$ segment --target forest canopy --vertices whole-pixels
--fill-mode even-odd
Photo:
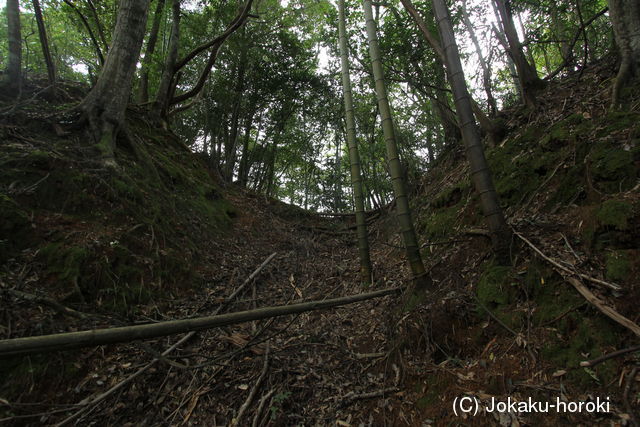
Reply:
[[[97,86],[113,49],[138,55],[131,60],[131,82],[119,81],[127,93],[116,96],[148,110],[180,136],[194,151],[202,154],[223,179],[316,211],[345,211],[353,208],[339,61],[337,4],[327,0],[277,1],[273,0],[237,1],[105,0],[24,1],[10,0],[2,11],[0,33],[9,35],[12,9],[19,8],[20,74],[27,78],[44,77]],[[582,70],[588,63],[617,52],[615,28],[633,28],[614,21],[634,20],[637,7],[632,0],[603,0],[537,1],[497,0],[490,2],[459,0],[447,4],[482,134],[500,138],[501,111],[522,104],[535,107],[535,93],[546,80]],[[401,163],[409,183],[452,144],[456,144],[460,136],[449,80],[437,47],[440,37],[430,1],[381,1],[373,4],[385,77],[393,114]],[[384,138],[378,113],[361,3],[347,0],[345,13],[356,131],[366,209],[383,206],[393,199],[385,158]],[[116,47],[118,13],[130,6],[137,7],[139,35]],[[621,80],[638,75],[637,47],[628,49],[620,45]],[[102,127],[90,104],[116,102],[95,94],[93,102],[84,102],[82,109],[95,129]],[[10,76],[12,36],[0,43],[0,66]],[[130,72],[113,70],[121,80]]]

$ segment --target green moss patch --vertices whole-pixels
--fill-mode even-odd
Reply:
[[[618,282],[623,282],[627,280],[631,271],[631,264],[629,254],[630,251],[623,251],[612,251],[606,254],[606,275],[607,279]]]
[[[607,383],[617,376],[614,361],[607,361],[591,369],[579,367],[581,361],[598,357],[605,353],[605,348],[613,346],[617,342],[616,331],[617,327],[607,319],[599,316],[591,317],[582,315],[578,313],[571,313],[558,322],[558,336],[549,338],[541,351],[542,357],[551,362],[558,368],[570,368],[566,377],[578,386],[588,387],[598,383]]]
[[[2,264],[19,250],[25,247],[31,236],[31,230],[29,216],[12,198],[5,194],[0,193],[0,265]]]
[[[627,230],[629,226],[629,220],[633,215],[633,207],[629,202],[620,200],[606,200],[600,207],[597,213],[597,218],[601,225],[611,227],[617,230],[622,231]]]

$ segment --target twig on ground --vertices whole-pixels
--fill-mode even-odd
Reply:
[[[640,351],[640,345],[636,345],[628,348],[619,350],[588,361],[582,361],[579,366],[586,367],[592,367],[609,359],[624,355],[631,352]]]
[[[338,405],[338,409],[341,409],[349,405],[355,401],[358,400],[380,397],[390,393],[398,392],[398,387],[389,387],[377,391],[359,394],[355,394],[354,392],[350,392],[345,395],[342,402]]]
[[[627,378],[627,380],[623,394],[623,399],[625,406],[626,411],[628,412],[631,419],[630,420],[633,426],[638,426],[638,422],[634,411],[632,406],[629,401],[629,394],[631,390],[632,384],[634,383],[636,375],[638,371],[638,367],[634,367]]]
[[[573,277],[565,277],[565,280],[569,281],[583,297],[605,315],[617,323],[630,330],[639,337],[640,335],[640,326],[639,326],[610,307],[608,306],[588,289],[578,280]]]
[[[136,372],[114,386],[105,392],[98,395],[98,396],[81,401],[78,405],[84,405],[84,407],[78,411],[57,424],[56,427],[60,427],[65,425],[88,412],[99,403],[101,402],[131,382],[136,378],[141,375],[154,365],[159,359],[154,359],[150,362],[141,368]],[[195,335],[195,332],[190,332],[162,353],[164,357]]]
[[[545,327],[554,323],[558,321],[564,317],[571,312],[582,307],[588,303],[585,301],[575,306],[570,308],[554,318],[540,325],[540,327]]]
[[[512,333],[513,335],[517,337],[521,335],[508,326],[492,313],[479,299],[475,294],[472,294],[472,295],[480,307],[485,311],[499,324],[508,331]]]
[[[88,401],[84,400],[78,404],[85,406],[77,412],[55,426],[60,427],[76,419],[86,413],[96,405],[110,396],[149,369],[157,362],[161,359],[167,361],[166,356],[178,347],[195,335],[196,331],[191,331],[176,343],[160,354],[161,358],[155,358],[136,372],[128,377],[105,392]],[[249,276],[242,285],[238,288],[216,309],[215,314],[219,313],[222,309],[236,297],[247,284],[251,282],[264,267],[275,257],[277,253],[273,253]]]
[[[238,426],[248,408],[252,403],[266,376],[268,370],[269,354],[269,346],[267,342],[267,346],[264,358],[264,362],[262,371],[257,381],[244,402],[239,409],[237,415],[232,420],[230,424],[232,426]]]
[[[32,302],[38,303],[52,308],[58,312],[62,314],[74,317],[80,319],[85,319],[91,316],[67,307],[51,299],[28,293],[16,290],[10,289],[4,289],[4,291],[17,298]]]
[[[514,234],[522,240],[544,259],[556,267],[572,275],[576,275],[582,278],[591,282],[605,286],[618,291],[622,289],[619,285],[612,283],[607,282],[572,270],[562,265],[553,259],[546,255],[531,242],[518,232],[514,230]]]
[[[262,396],[259,403],[255,414],[252,423],[252,427],[258,427],[260,422],[260,417],[263,411],[265,405],[269,400],[275,393],[277,389],[273,389],[268,392]]]

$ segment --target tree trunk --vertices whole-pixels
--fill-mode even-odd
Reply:
[[[481,207],[488,223],[495,253],[501,262],[506,262],[509,257],[510,232],[499,203],[497,194],[494,187],[490,171],[485,158],[483,148],[473,114],[471,101],[467,88],[452,25],[447,7],[444,0],[433,0],[434,12],[437,19],[446,57],[448,73],[452,88],[468,159],[470,166],[471,179],[480,198]]]
[[[236,83],[234,89],[234,106],[232,115],[230,136],[225,145],[225,160],[223,176],[227,182],[232,182],[237,158],[237,144],[239,132],[240,119],[243,103],[243,97],[245,89],[245,78],[248,60],[247,55],[247,45],[245,39],[245,32],[243,27],[239,61],[236,76]]]
[[[401,0],[405,8],[409,13],[425,38],[436,54],[437,60],[434,69],[436,76],[436,83],[438,87],[444,87],[446,83],[444,78],[445,56],[440,42],[434,34],[432,34],[423,18],[417,10],[410,0]],[[459,129],[455,123],[455,114],[449,107],[449,102],[446,93],[440,89],[436,89],[437,110],[442,122],[445,132],[445,137],[448,141],[457,142],[460,135]],[[479,108],[473,110],[478,119],[483,130],[494,139],[500,132],[485,113]],[[420,68],[416,61],[413,65],[419,70]]]
[[[245,134],[239,168],[239,182],[242,187],[247,187],[249,173],[252,162],[251,160],[252,156],[249,148],[251,137],[250,133],[253,120],[253,116],[245,125]],[[258,120],[258,126],[256,136],[255,145],[257,146],[260,133],[262,129],[263,115],[261,114]]]
[[[148,5],[149,0],[121,0],[114,32],[112,47],[109,52],[97,83],[79,106],[88,120],[91,130],[104,164],[108,166],[115,166],[114,150],[117,135],[119,131],[125,124],[125,113],[131,91],[132,80],[134,75],[145,31]]]
[[[396,139],[386,87],[378,42],[376,24],[373,18],[371,0],[364,0],[363,3],[369,47],[378,104],[387,151],[387,155],[396,203],[397,216],[408,260],[417,289],[425,290],[433,285],[426,273],[419,249],[418,241],[413,224],[406,187],[403,177],[403,170],[399,157]]]
[[[88,4],[93,16],[100,39],[103,45],[104,51],[108,53],[109,45],[105,36],[104,29],[97,11],[92,1],[93,0],[87,0],[87,4]]]
[[[467,6],[467,0],[463,0],[462,4],[463,20],[474,46],[483,75],[483,84],[487,97],[487,101],[490,116],[495,116],[497,110],[496,101],[493,95],[491,87],[491,70],[484,57],[472,23],[469,17]]]
[[[526,105],[530,107],[535,107],[536,103],[536,93],[544,86],[544,82],[538,77],[537,72],[533,65],[528,62],[525,55],[517,33],[512,14],[510,4],[510,0],[494,0],[499,14],[500,19],[508,44],[508,52],[515,65],[523,96]]]
[[[631,82],[640,80],[640,3],[636,0],[608,0],[610,17],[614,31],[615,41],[617,46],[621,64],[613,87],[612,96],[612,108],[619,108],[624,101],[621,95],[621,90]]]
[[[8,35],[9,57],[7,71],[9,87],[16,91],[16,96],[19,95],[22,84],[22,74],[21,69],[22,55],[21,30],[19,4],[19,0],[7,0],[6,7]]]
[[[338,22],[339,36],[339,44],[341,59],[342,82],[345,112],[346,131],[350,163],[351,181],[353,190],[356,224],[356,232],[359,252],[361,281],[365,284],[372,284],[372,267],[370,257],[362,183],[362,177],[360,165],[360,158],[357,145],[355,119],[349,67],[348,48],[346,32],[345,4],[344,0],[339,0],[339,18]]]
[[[173,0],[172,5],[172,26],[167,55],[162,75],[154,103],[151,109],[151,114],[154,120],[159,124],[163,122],[166,117],[169,104],[171,85],[174,75],[173,71],[175,63],[177,59],[180,37],[180,0]]]
[[[148,93],[149,69],[152,62],[152,58],[158,38],[161,18],[163,17],[163,12],[165,0],[157,0],[153,23],[145,51],[141,67],[141,76],[138,97],[139,103],[144,103],[148,101],[149,94]]]
[[[51,54],[45,25],[39,0],[32,0],[35,15],[38,28],[39,37],[47,70],[48,77],[50,85],[55,85],[56,79],[56,75],[55,66]],[[53,92],[55,94],[55,87]]]
[[[69,0],[63,0],[65,4],[72,8],[76,14],[77,14],[88,33],[94,47],[95,48],[99,63],[102,67],[104,65],[105,59],[99,44],[87,19],[77,7]]]

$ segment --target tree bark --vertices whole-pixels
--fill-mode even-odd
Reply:
[[[431,287],[432,283],[430,278],[426,274],[419,248],[417,236],[413,224],[406,187],[403,177],[403,169],[399,157],[394,126],[389,105],[377,35],[377,30],[372,11],[371,0],[364,0],[363,2],[370,56],[372,65],[378,104],[387,151],[387,155],[396,203],[397,218],[400,225],[400,229],[406,253],[417,290],[425,290]]]
[[[614,31],[615,41],[617,46],[621,64],[613,87],[611,108],[616,109],[622,107],[623,101],[621,91],[629,83],[640,79],[640,3],[636,0],[608,0],[611,21]]]
[[[141,76],[138,97],[139,103],[147,103],[149,95],[148,92],[149,72],[149,68],[152,62],[152,58],[158,38],[159,30],[164,8],[165,0],[157,0],[151,31],[146,46],[143,60],[141,66]]]
[[[171,85],[174,75],[173,71],[175,62],[177,60],[180,37],[180,0],[172,0],[172,24],[171,33],[167,55],[157,94],[151,109],[151,115],[157,124],[161,124],[166,117],[169,104]]]
[[[349,67],[348,46],[346,33],[345,0],[338,0],[339,12],[338,27],[339,31],[339,45],[341,60],[341,66],[347,140],[350,163],[351,182],[353,190],[356,224],[356,234],[358,243],[361,281],[365,284],[372,284],[372,268],[370,256],[362,183],[362,177],[360,165],[360,159],[356,137],[355,117]]]
[[[19,4],[19,0],[7,0],[6,7],[7,18],[9,57],[7,70],[8,82],[9,87],[15,90],[17,95],[19,94],[22,86],[22,73],[21,69],[22,55],[22,49],[21,30]]]
[[[0,340],[0,357],[13,357],[46,352],[66,350],[85,347],[148,339],[224,326],[293,314],[330,308],[381,297],[401,292],[403,288],[390,288],[372,292],[318,301],[313,301],[281,306],[267,307],[258,309],[211,316],[138,325],[40,336]]]
[[[45,25],[39,0],[32,0],[38,29],[39,37],[47,70],[48,77],[50,85],[55,85],[56,79],[56,74],[55,65],[52,58]],[[53,92],[55,94],[55,88]]]
[[[508,262],[509,256],[509,249],[511,234],[502,211],[487,162],[485,158],[483,148],[473,114],[471,99],[469,95],[448,9],[444,0],[433,0],[434,9],[444,47],[447,63],[447,70],[454,94],[454,98],[470,167],[471,179],[480,198],[481,207],[488,224],[495,254],[502,263]]]
[[[113,38],[112,46],[108,54],[97,83],[80,105],[80,109],[89,123],[91,131],[105,166],[116,166],[114,155],[116,139],[119,131],[125,124],[125,113],[131,91],[132,81],[141,48],[145,30],[149,0],[121,0],[119,7]]]
[[[516,30],[511,10],[510,0],[494,0],[506,38],[508,45],[508,53],[513,60],[517,71],[523,97],[526,105],[532,107],[536,107],[536,93],[544,86],[544,82],[538,77],[535,65],[528,62],[524,52]]]

